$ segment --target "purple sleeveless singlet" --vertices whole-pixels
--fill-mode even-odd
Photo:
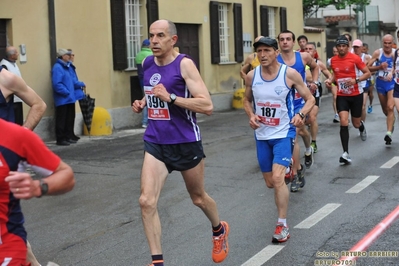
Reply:
[[[167,65],[163,66],[157,66],[154,60],[154,56],[148,56],[145,60],[143,65],[144,75],[143,84],[147,103],[149,120],[144,136],[144,140],[150,142],[158,144],[176,144],[194,142],[201,140],[200,130],[196,122],[196,113],[186,109],[174,105],[170,105],[151,95],[151,88],[158,84],[163,84],[166,89],[169,93],[173,93],[180,97],[187,98],[191,98],[191,95],[181,74],[180,67],[181,60],[187,56],[184,54],[179,54],[174,61]],[[158,114],[167,114],[162,116]]]

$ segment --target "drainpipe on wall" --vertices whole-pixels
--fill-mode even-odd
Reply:
[[[257,0],[253,0],[253,11],[254,17],[253,15],[254,22],[253,20],[254,28],[254,35],[253,39],[255,39],[258,35],[259,37],[258,31],[258,27],[257,10]]]
[[[56,50],[56,34],[55,15],[55,9],[54,0],[48,0],[48,12],[49,30],[49,34],[50,50],[50,54],[51,68],[55,63],[57,58],[56,55],[57,55]]]

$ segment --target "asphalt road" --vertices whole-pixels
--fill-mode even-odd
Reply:
[[[273,190],[266,188],[258,167],[252,130],[243,110],[214,113],[211,117],[199,116],[206,159],[206,190],[217,202],[221,219],[228,221],[231,227],[229,256],[221,265],[239,266],[278,265],[313,265],[323,259],[325,263],[337,253],[348,250],[354,245],[398,205],[399,177],[399,167],[396,163],[390,168],[380,168],[387,162],[398,155],[399,139],[395,131],[392,146],[386,147],[383,139],[385,132],[385,118],[376,99],[373,113],[368,115],[366,122],[368,141],[361,141],[356,129],[350,126],[350,138],[349,151],[353,161],[352,165],[342,166],[337,162],[342,152],[339,135],[339,125],[332,123],[331,97],[324,97],[319,116],[318,152],[315,156],[315,163],[306,173],[306,186],[299,192],[290,194],[288,221],[291,237],[288,242],[278,245],[271,244],[271,239],[277,219]],[[142,129],[132,129],[115,133],[107,137],[82,137],[78,144],[67,147],[60,147],[48,142],[49,147],[73,167],[77,181],[74,190],[68,194],[55,197],[45,197],[23,202],[28,238],[40,262],[44,265],[51,260],[60,265],[92,266],[97,265],[147,265],[151,258],[143,230],[138,202],[140,190],[140,173],[143,155]],[[184,266],[201,266],[214,265],[211,258],[211,230],[209,222],[200,210],[192,204],[179,173],[175,172],[168,177],[159,202],[159,211],[163,228],[163,248],[165,265]],[[368,251],[397,251],[399,227],[397,221],[369,247]],[[367,256],[357,260],[357,265],[399,265],[398,255],[388,258]],[[375,181],[356,194],[346,192],[369,176],[374,176]],[[322,211],[326,214],[324,218],[315,215]]]

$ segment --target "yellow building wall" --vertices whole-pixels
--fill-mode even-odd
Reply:
[[[7,29],[9,32],[9,44],[18,48],[20,44],[25,44],[27,53],[27,62],[23,64],[17,62],[21,72],[22,76],[28,85],[34,89],[43,99],[47,103],[48,107],[45,114],[46,116],[51,115],[54,111],[52,96],[51,82],[49,46],[49,30],[48,17],[47,0],[26,1],[22,0],[0,0],[0,18],[5,19],[11,19],[11,24]],[[28,109],[25,107],[24,113],[26,114]]]
[[[242,63],[233,62],[218,64],[211,64],[210,38],[209,1],[176,1],[170,0],[168,1],[159,1],[159,17],[162,19],[169,19],[176,23],[188,23],[199,24],[200,58],[201,74],[211,94],[217,94],[230,93],[236,89],[242,87],[242,81],[239,74]],[[283,6],[287,8],[287,17],[288,29],[299,35],[303,34],[302,1],[284,1]],[[225,2],[219,2],[232,4],[241,3],[242,7],[243,33],[249,33],[255,38],[254,34],[253,21],[254,12],[252,1],[238,0],[232,0]],[[257,0],[258,31],[260,32],[260,24],[259,5],[265,5],[271,7],[280,7],[283,3],[278,0]],[[230,48],[231,58],[234,59],[234,28],[230,26]],[[276,32],[279,33],[280,26],[279,19],[279,13],[277,10],[276,15]],[[177,9],[182,12],[176,12]],[[248,55],[247,53],[244,58]]]
[[[87,0],[83,1],[79,0],[56,0],[55,4],[57,40],[57,48],[72,48],[75,55],[75,62],[74,62],[79,79],[85,82],[87,91],[92,97],[96,98],[96,105],[103,107],[107,109],[121,107],[130,105],[130,78],[131,72],[119,71],[113,71],[113,63],[110,16],[110,1]]]
[[[108,109],[113,108],[130,106],[130,76],[135,75],[137,71],[113,71],[113,65],[110,14],[110,6],[109,1],[89,0],[82,1],[78,0],[55,0],[56,48],[73,49],[75,56],[75,65],[79,79],[85,82],[87,86],[87,92],[96,99],[96,104]],[[51,69],[48,12],[48,0],[27,1],[21,0],[0,0],[0,19],[12,18],[12,23],[9,44],[15,46],[25,43],[27,50],[27,64],[18,63],[24,80],[41,96],[48,106],[45,116],[53,115],[54,111],[51,82]],[[80,112],[78,105],[76,111]],[[25,105],[26,114],[28,109]]]
[[[327,52],[325,47],[326,41],[326,37],[325,32],[320,32],[315,33],[313,32],[309,33],[310,32],[303,34],[307,36],[309,42],[314,42],[316,45],[317,52],[319,56],[323,63],[326,63],[327,59]],[[317,44],[320,43],[320,47],[317,47]],[[299,45],[295,45],[297,46],[295,47],[299,49]]]
[[[137,75],[136,71],[113,71],[113,63],[110,0],[55,0],[56,48],[72,48],[75,55],[75,64],[79,79],[86,83],[88,92],[96,99],[96,106],[101,106],[108,110],[128,107],[131,105],[130,76]],[[12,18],[9,44],[16,46],[26,44],[28,60],[26,64],[19,64],[24,79],[44,100],[48,106],[45,116],[53,117],[54,112],[51,82],[51,66],[49,35],[48,0],[0,0],[0,19]],[[159,19],[169,19],[177,23],[197,24],[199,28],[199,40],[200,72],[211,94],[233,94],[234,90],[242,87],[242,81],[239,73],[242,63],[234,62],[234,28],[231,23],[229,31],[231,62],[219,64],[211,64],[210,36],[209,1],[201,0],[164,0],[159,2]],[[288,29],[294,32],[297,36],[303,34],[302,1],[258,0],[257,12],[258,30],[260,34],[260,17],[259,6],[279,7],[283,5],[287,10],[287,17]],[[254,14],[253,1],[245,0],[232,0],[223,3],[229,3],[231,7],[235,3],[242,3],[243,33],[249,33],[254,39],[253,18]],[[143,26],[143,38],[148,36],[146,1],[142,0],[140,21]],[[275,25],[277,35],[280,30],[279,13],[277,9]],[[232,11],[228,15],[232,22]],[[25,107],[25,115],[29,108]],[[245,60],[248,53],[244,53]],[[78,104],[76,109],[79,114]]]

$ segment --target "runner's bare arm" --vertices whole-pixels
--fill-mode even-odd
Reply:
[[[39,197],[42,195],[40,187],[40,180],[33,180],[30,175],[24,172],[9,172],[9,175],[5,179],[6,182],[8,182],[10,189],[13,193],[16,198],[23,199],[29,199],[33,197]],[[60,163],[56,170],[49,176],[43,179],[44,182],[48,184],[48,195],[54,195],[63,194],[71,190],[74,186],[75,182],[74,175],[73,171],[69,165],[62,161]]]
[[[364,74],[357,78],[361,81],[364,81],[370,78],[371,76],[371,74],[369,69],[367,66],[362,69],[361,70],[363,73]]]
[[[380,54],[378,49],[374,51],[372,56],[369,61],[368,59],[367,66],[371,72],[374,72],[379,70],[380,68],[381,70],[381,65],[379,66],[373,66],[374,62],[376,62],[378,59]]]
[[[252,88],[252,81],[254,73],[254,70],[252,70],[246,75],[245,84],[246,88],[245,89],[243,104],[244,105],[244,109],[246,113],[249,118],[249,122],[250,126],[252,129],[256,129],[260,127],[260,124],[257,122],[260,120],[258,116],[254,113],[253,106],[252,101],[253,103]]]
[[[318,65],[308,53],[305,53],[306,65],[308,65],[312,74],[312,77],[313,81],[317,82],[319,79],[319,67]]]
[[[253,52],[252,54],[248,55],[243,64],[240,70],[240,75],[243,80],[245,80],[247,74],[251,69],[251,61],[253,60],[254,56]]]
[[[207,115],[211,115],[213,111],[213,104],[208,90],[204,82],[201,77],[197,68],[192,60],[187,58],[183,58],[180,65],[182,77],[183,77],[190,92],[193,98],[188,98],[178,97],[174,103],[174,104],[178,106],[198,113],[202,113]],[[169,97],[168,99],[162,99],[168,102],[170,101]]]
[[[306,115],[310,112],[313,107],[315,103],[315,99],[308,88],[306,86],[303,81],[301,76],[295,69],[291,68],[287,68],[286,75],[286,82],[288,87],[292,87],[296,89],[301,96],[305,101],[305,106],[304,104],[303,108],[299,111],[305,115]],[[303,124],[303,119],[299,116],[295,115],[293,119],[292,122],[295,126]]]
[[[29,111],[24,122],[23,126],[31,130],[35,128],[41,119],[47,107],[46,104],[38,94],[31,88],[27,85],[23,79],[5,70],[3,74],[2,72],[3,77],[7,82],[6,89],[8,87],[9,93],[17,95],[22,101],[30,107]]]

